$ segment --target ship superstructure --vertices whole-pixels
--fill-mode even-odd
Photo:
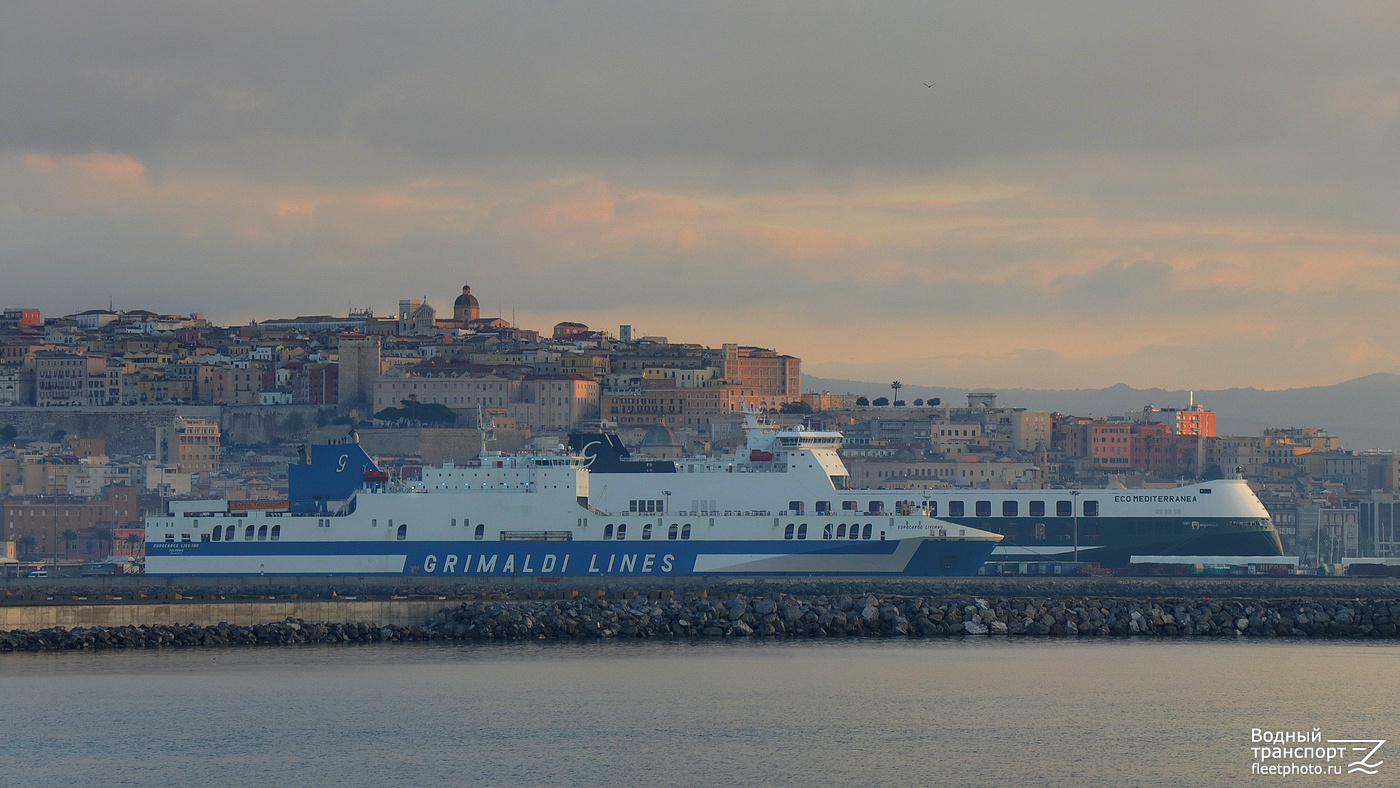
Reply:
[[[147,573],[165,575],[296,575],[357,574],[477,576],[617,576],[757,575],[768,576],[907,576],[971,575],[978,571],[1002,536],[938,519],[915,501],[893,507],[857,507],[854,497],[835,505],[836,484],[847,474],[835,451],[803,451],[809,473],[793,473],[756,463],[740,468],[718,463],[642,463],[623,473],[593,472],[591,455],[568,452],[532,454],[483,453],[474,463],[425,468],[416,480],[392,480],[354,441],[313,447],[306,462],[291,467],[286,508],[263,508],[222,501],[171,501],[169,514],[147,519]]]
[[[1126,566],[1133,555],[1282,556],[1282,545],[1267,511],[1244,479],[1222,479],[1165,489],[1128,489],[1118,485],[1096,489],[851,489],[850,478],[838,452],[842,444],[842,433],[771,425],[748,414],[745,445],[728,457],[675,460],[675,476],[665,484],[671,496],[690,509],[712,506],[703,496],[711,476],[725,474],[738,501],[752,500],[771,475],[783,475],[793,495],[776,514],[786,522],[833,514],[852,517],[918,511],[938,520],[1004,535],[991,560],[1097,562],[1104,566]],[[594,500],[605,506],[628,502],[647,481],[626,464],[603,457],[601,471],[592,480]],[[604,448],[597,435],[574,438],[580,447]]]

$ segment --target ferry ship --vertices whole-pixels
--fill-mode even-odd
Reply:
[[[933,516],[928,496],[890,500],[843,489],[848,474],[827,433],[776,434],[771,452],[740,452],[741,458],[681,462],[631,461],[612,435],[580,442],[580,451],[506,454],[484,451],[474,463],[425,468],[417,479],[391,479],[355,441],[313,446],[302,462],[289,467],[289,498],[283,503],[171,500],[168,513],[146,518],[147,575],[393,575],[462,577],[654,577],[715,576],[923,577],[976,575],[1003,536]]]
[[[958,489],[898,490],[852,489],[846,468],[838,453],[843,440],[840,432],[806,430],[761,423],[751,415],[747,416],[746,445],[730,457],[683,459],[649,466],[628,461],[615,436],[572,436],[575,448],[591,462],[593,499],[604,506],[625,507],[645,503],[646,491],[662,485],[670,498],[692,509],[716,504],[706,500],[706,491],[722,486],[743,501],[756,500],[771,475],[787,477],[785,488],[794,491],[775,514],[786,525],[821,518],[823,530],[835,518],[833,538],[842,539],[842,522],[857,513],[917,512],[943,522],[1002,535],[989,560],[1008,563],[1043,562],[1096,563],[1103,567],[1125,567],[1133,556],[1282,556],[1282,543],[1267,511],[1244,479],[1223,479],[1166,489],[1127,489],[1118,484],[1103,489]],[[654,473],[675,473],[660,483]],[[714,483],[715,474],[724,474],[724,485]]]

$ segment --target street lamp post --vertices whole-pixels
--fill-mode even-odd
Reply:
[[[51,540],[50,545],[52,552],[52,569],[51,576],[56,578],[58,574],[57,555],[57,530],[56,526],[57,516],[57,498],[53,497],[50,502],[51,514]]]
[[[1078,504],[1079,490],[1071,490],[1072,502],[1073,530],[1074,547],[1073,559],[1076,564],[1079,560],[1078,525],[1079,506]]]

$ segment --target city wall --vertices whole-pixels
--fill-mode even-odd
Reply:
[[[110,406],[83,408],[0,407],[0,426],[13,425],[21,438],[46,440],[60,429],[67,435],[104,439],[109,455],[153,454],[155,428],[168,425],[177,416],[217,420],[220,425],[222,443],[226,446],[269,445],[289,441],[316,442],[343,439],[350,431],[349,424],[318,427],[319,407],[306,405],[188,406]],[[481,448],[481,432],[474,428],[409,428],[357,428],[357,433],[369,454],[380,456],[420,456],[425,463],[462,462],[478,458]],[[524,430],[498,429],[491,451],[513,451],[524,443],[530,434]]]
[[[262,445],[292,440],[304,440],[317,423],[319,409],[315,406],[288,405],[266,406],[233,406],[188,405],[184,406],[109,406],[82,408],[0,407],[0,426],[13,425],[21,438],[46,440],[59,429],[70,435],[104,439],[108,454],[149,454],[154,452],[154,432],[157,427],[169,425],[176,416],[219,420],[223,445]]]

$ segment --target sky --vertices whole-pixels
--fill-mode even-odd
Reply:
[[[621,324],[677,342],[753,344],[800,357],[808,375],[953,387],[1096,388],[1115,384],[1186,389],[1321,386],[1400,366],[1400,5],[1369,2],[901,2],[527,3],[505,2],[6,2],[0,17],[0,306],[40,308],[47,317],[100,307],[203,314],[221,325],[367,308],[389,316],[400,299],[425,297],[443,316],[467,283],[487,314],[546,332],[565,319],[615,333]]]

